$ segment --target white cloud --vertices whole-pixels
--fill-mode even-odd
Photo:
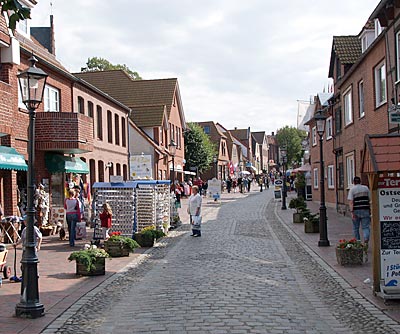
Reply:
[[[52,0],[56,35],[56,53],[60,61],[71,71],[79,71],[91,56],[101,56],[115,63],[125,64],[146,78],[178,77],[187,121],[200,121],[213,120],[227,127],[251,128],[255,131],[265,130],[269,133],[284,125],[296,125],[297,99],[308,100],[310,96],[320,92],[329,81],[327,77],[333,35],[345,35],[358,34],[379,0],[349,1],[344,0],[330,1],[291,0],[284,2],[265,0],[184,0],[124,0],[104,1]],[[32,12],[33,24],[37,26],[49,25],[50,1],[41,0]]]

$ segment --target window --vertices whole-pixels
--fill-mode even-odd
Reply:
[[[126,180],[124,181],[128,180],[127,165],[125,164],[123,164],[123,180]]]
[[[338,188],[340,189],[344,189],[344,173],[343,162],[339,162],[338,165],[338,171],[337,169],[338,177]]]
[[[314,178],[313,178],[314,180],[314,184],[313,182],[314,189],[318,189],[319,185],[319,181],[318,168],[314,168],[313,173]]]
[[[104,162],[100,160],[99,162],[98,160],[98,178],[99,182],[104,182]]]
[[[18,86],[18,107],[24,109],[26,109],[26,107],[24,103],[22,101],[21,89],[19,85]],[[26,81],[25,80],[21,80],[20,83],[22,87],[23,92],[24,90],[24,95],[26,96],[27,91],[26,83],[25,85]]]
[[[120,145],[120,139],[119,122],[119,116],[115,114],[114,118],[115,134],[115,145]],[[121,175],[119,174],[118,174],[116,175]]]
[[[380,24],[379,19],[375,19],[374,21],[374,25],[375,37],[376,38],[379,36],[382,31],[382,28]]]
[[[110,143],[112,143],[112,114],[110,110],[107,110],[107,125],[108,141]]]
[[[397,74],[397,81],[399,81],[400,79],[400,30],[396,35],[396,51],[397,59],[396,57]]]
[[[206,134],[210,134],[210,126],[204,126],[204,131]]]
[[[344,112],[344,116],[345,126],[346,126],[352,123],[353,121],[352,102],[351,87],[344,93],[343,102]]]
[[[126,147],[126,122],[125,118],[123,118],[121,119],[122,123],[121,125],[122,141],[122,147]]]
[[[317,144],[317,133],[315,125],[312,129],[312,146],[316,146]]]
[[[92,102],[90,101],[88,101],[88,116],[93,118],[94,108],[94,106]]]
[[[30,30],[28,26],[28,19],[24,19],[26,20],[21,20],[17,22],[16,28],[18,32],[22,33],[24,35],[30,36]]]
[[[329,165],[327,169],[328,189],[334,189],[334,167],[333,165]]]
[[[84,107],[84,101],[83,97],[79,96],[78,97],[78,112],[82,114],[85,114]]]
[[[95,161],[94,159],[90,159],[89,162],[90,178],[90,184],[93,185],[96,181],[96,176]],[[89,188],[92,189],[92,187]]]
[[[341,132],[342,128],[342,117],[341,108],[339,108],[335,110],[335,133],[337,134]]]
[[[44,96],[43,101],[44,99],[44,111],[47,112],[59,112],[59,105],[60,107],[59,98],[59,90],[51,86],[46,85],[44,91]]]
[[[178,143],[178,147],[181,148],[181,143],[182,145],[181,138],[181,128],[177,127],[177,135]]]
[[[368,39],[366,35],[364,35],[361,40],[361,44],[362,52],[363,54],[368,47]]]
[[[116,165],[116,175],[121,175],[121,166],[118,162]]]
[[[102,110],[101,106],[97,105],[97,111],[96,109],[97,117],[97,137],[99,140],[103,140],[103,134],[102,117]]]
[[[353,185],[354,173],[354,154],[351,154],[346,156],[346,168],[347,182],[347,186],[349,187]]]
[[[365,116],[364,101],[364,85],[363,81],[360,81],[358,85],[359,104],[359,117],[361,118]]]
[[[375,85],[376,103],[376,107],[378,107],[383,104],[386,103],[387,96],[386,95],[386,74],[385,65],[383,61],[382,63],[378,65],[375,69]]]
[[[332,125],[333,127],[332,120],[332,116],[330,117],[328,117],[326,121],[326,138],[327,140],[331,139],[333,134],[333,130]]]
[[[338,81],[341,77],[341,64],[339,58],[340,57],[336,57],[336,78]]]

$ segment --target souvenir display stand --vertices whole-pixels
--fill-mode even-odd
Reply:
[[[125,236],[131,236],[136,232],[140,232],[144,227],[153,226],[159,229],[169,229],[170,208],[169,197],[169,187],[170,181],[129,181],[118,183],[105,183],[101,182],[93,184],[94,194],[94,216],[97,218],[102,211],[102,205],[106,202],[110,204],[113,212],[111,231],[118,231]]]

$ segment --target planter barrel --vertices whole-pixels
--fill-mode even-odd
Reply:
[[[97,258],[96,263],[96,268],[92,270],[88,271],[85,265],[80,263],[76,260],[76,273],[77,275],[88,276],[92,276],[105,275],[105,259],[104,257],[102,258]]]
[[[303,217],[302,213],[298,213],[296,212],[294,213],[293,214],[293,223],[303,223]]]
[[[338,248],[336,248],[336,257],[339,265],[362,265],[364,262],[364,251],[362,248],[358,249],[353,248],[349,249],[345,248],[344,249]]]
[[[154,245],[154,239],[153,239],[146,237],[142,237],[144,236],[140,233],[136,233],[135,236],[135,241],[142,247],[153,247]]]
[[[115,242],[105,241],[104,243],[105,251],[112,257],[125,257],[129,256],[129,249],[124,247],[124,244],[120,242]]]
[[[310,221],[308,221],[304,223],[304,232],[307,233],[319,233],[319,223],[313,223]]]

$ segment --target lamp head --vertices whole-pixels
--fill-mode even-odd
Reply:
[[[317,132],[320,137],[322,137],[325,131],[325,126],[326,118],[328,118],[324,115],[323,110],[318,110],[314,117],[316,124]]]

